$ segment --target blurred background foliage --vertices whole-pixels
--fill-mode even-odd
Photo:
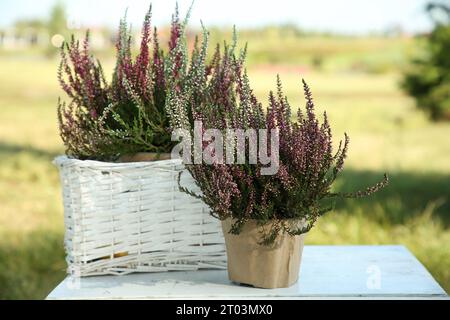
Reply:
[[[441,2],[432,2],[428,4],[426,9],[435,24],[433,31],[423,39],[421,49],[412,60],[410,68],[406,71],[403,82],[403,86],[407,92],[416,98],[417,106],[428,114],[432,120],[437,121],[439,120],[450,121],[450,19],[450,4]]]
[[[305,31],[292,24],[265,26],[239,30],[239,45],[249,44],[248,58],[249,74],[258,97],[266,103],[268,91],[274,88],[276,73],[280,74],[288,97],[293,105],[304,107],[301,86],[302,76],[310,83],[319,112],[327,109],[336,142],[342,138],[345,130],[351,137],[349,157],[342,177],[335,187],[339,190],[354,190],[373,183],[386,171],[391,175],[391,186],[370,198],[338,201],[336,209],[323,218],[307,236],[307,244],[403,244],[415,254],[448,293],[450,285],[450,122],[429,120],[429,108],[440,108],[439,118],[448,118],[449,76],[449,27],[440,21],[431,33],[414,35],[392,28],[382,33],[349,36],[340,34]],[[64,152],[58,133],[56,114],[57,96],[63,96],[56,79],[58,61],[57,48],[71,32],[80,38],[86,31],[67,22],[67,14],[59,1],[45,20],[19,20],[11,27],[0,29],[0,299],[43,299],[65,275],[63,239],[64,231],[61,193],[58,172],[51,162],[55,156]],[[94,26],[91,30],[94,51],[102,59],[107,75],[111,73],[114,63],[115,30]],[[231,28],[210,27],[211,43],[231,41]],[[160,26],[163,44],[167,43],[168,27]],[[198,30],[189,30],[191,40]],[[417,102],[405,92],[417,97]]]

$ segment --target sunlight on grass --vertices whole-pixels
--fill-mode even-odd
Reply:
[[[255,65],[248,71],[258,97],[266,104],[268,91],[275,88],[275,73],[280,72],[287,95],[293,106],[304,106],[301,84],[301,76],[311,85],[318,111],[328,111],[336,143],[347,131],[351,139],[346,171],[335,187],[341,190],[350,190],[363,187],[379,180],[384,172],[391,174],[391,186],[369,199],[336,202],[336,210],[325,216],[307,236],[307,242],[317,244],[403,244],[413,252],[446,290],[450,292],[450,162],[448,158],[450,151],[450,124],[431,124],[414,107],[413,101],[397,88],[398,76],[392,73],[372,74],[354,72],[302,71]],[[57,98],[61,93],[56,80],[56,61],[33,58],[14,59],[10,57],[1,57],[0,65],[0,298],[43,298],[64,276],[65,265],[63,247],[63,217],[58,172],[50,161],[64,150],[59,138],[55,110]],[[109,62],[105,69],[110,70],[112,66]]]

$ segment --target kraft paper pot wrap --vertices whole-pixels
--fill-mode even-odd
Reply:
[[[246,222],[239,235],[230,234],[229,231],[232,223],[232,219],[227,219],[221,222],[226,245],[228,261],[228,271],[229,279],[234,282],[251,285],[262,288],[279,288],[288,287],[296,283],[298,279],[301,259],[304,243],[304,235],[294,236],[290,236],[286,234],[280,234],[273,245],[267,246],[258,244],[261,239],[260,227],[253,221]]]

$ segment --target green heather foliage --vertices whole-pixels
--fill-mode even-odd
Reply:
[[[426,7],[430,13],[439,13],[442,20],[436,20],[436,24],[434,29],[427,37],[423,54],[414,58],[411,63],[411,68],[405,73],[402,85],[407,92],[416,98],[417,106],[427,112],[432,120],[450,120],[450,61],[449,57],[450,53],[450,4],[438,3],[431,3]]]

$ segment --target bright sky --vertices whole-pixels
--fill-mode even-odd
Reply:
[[[293,23],[307,30],[328,31],[348,33],[364,33],[374,31],[382,31],[390,27],[399,26],[408,31],[413,32],[430,30],[431,24],[424,12],[425,0],[380,0],[374,1],[362,0],[224,0],[196,0],[193,9],[191,23],[197,26],[201,18],[206,26],[219,25],[235,25],[239,28],[250,26],[258,26],[268,24]],[[129,21],[140,26],[144,13],[151,1],[153,4],[153,15],[155,24],[160,25],[167,23],[175,6],[176,0],[62,0],[65,4],[69,14],[69,19],[79,25],[86,26],[103,25],[116,26],[125,9],[128,7]],[[50,7],[58,0],[0,0],[0,26],[6,26],[21,18],[47,17]],[[192,0],[178,0],[181,12],[185,13]]]

